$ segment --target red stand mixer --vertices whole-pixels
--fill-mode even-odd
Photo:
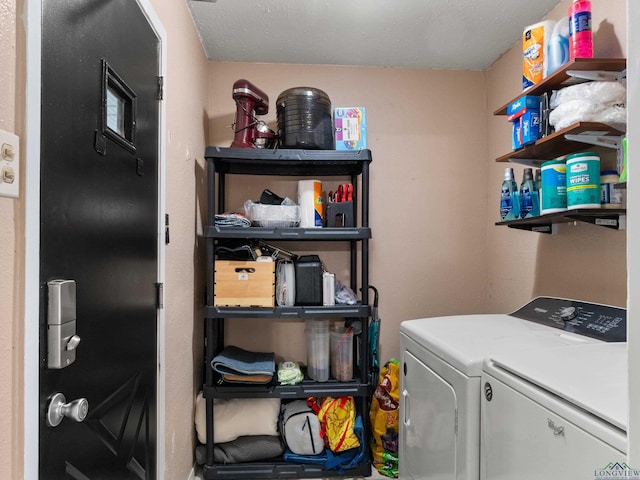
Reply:
[[[276,137],[275,133],[268,128],[264,122],[257,120],[256,115],[264,115],[268,113],[268,96],[261,90],[247,80],[243,79],[239,79],[233,85],[232,96],[235,101],[237,106],[234,125],[234,139],[231,145],[232,148],[264,148],[275,142]]]

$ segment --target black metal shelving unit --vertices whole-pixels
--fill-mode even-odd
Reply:
[[[318,465],[288,463],[281,459],[257,462],[233,464],[217,464],[213,461],[214,455],[213,430],[215,426],[213,403],[214,398],[256,398],[263,397],[287,399],[353,395],[365,427],[365,439],[369,439],[368,403],[373,390],[369,382],[368,333],[367,325],[372,311],[368,303],[369,271],[369,242],[371,235],[369,224],[369,165],[372,159],[370,150],[348,151],[284,149],[240,149],[209,146],[206,150],[208,203],[207,224],[204,229],[207,247],[207,285],[205,310],[205,376],[203,390],[206,403],[207,430],[206,459],[203,471],[204,479],[247,479],[353,477],[371,475],[371,464],[367,462],[353,469],[344,471],[324,470]],[[216,247],[220,241],[251,239],[286,241],[331,241],[347,243],[350,253],[350,286],[354,292],[364,292],[358,305],[269,307],[222,307],[214,305]],[[306,378],[301,384],[290,386],[278,385],[275,381],[268,385],[232,385],[220,383],[209,362],[224,346],[224,324],[234,318],[341,318],[360,319],[363,324],[362,332],[355,337],[357,357],[354,367],[354,378],[347,382],[331,381],[319,383]],[[349,177],[354,187],[354,211],[357,227],[341,228],[307,228],[221,227],[215,225],[215,214],[225,212],[226,176],[231,174],[275,176],[288,176]]]

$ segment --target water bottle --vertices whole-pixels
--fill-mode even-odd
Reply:
[[[574,0],[568,9],[569,25],[569,49],[570,59],[581,58],[593,58],[593,43],[591,21],[591,4],[590,0]]]
[[[502,183],[501,192],[500,215],[502,220],[506,221],[518,219],[520,215],[520,206],[518,188],[515,178],[513,168],[505,168],[504,179]]]
[[[520,214],[521,218],[528,218],[540,215],[540,208],[539,199],[533,176],[532,168],[525,168],[524,170],[522,182],[520,186],[519,196],[520,204]]]

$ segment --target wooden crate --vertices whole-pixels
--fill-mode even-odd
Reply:
[[[249,307],[254,306],[271,307],[275,306],[275,262],[236,261],[224,260],[217,260],[215,263],[214,306],[242,306]]]

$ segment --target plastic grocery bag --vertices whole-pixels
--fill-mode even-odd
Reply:
[[[381,474],[391,477],[398,477],[398,449],[400,380],[399,373],[399,360],[391,359],[381,369],[378,385],[374,392],[369,413],[372,437],[370,443],[374,466]]]

